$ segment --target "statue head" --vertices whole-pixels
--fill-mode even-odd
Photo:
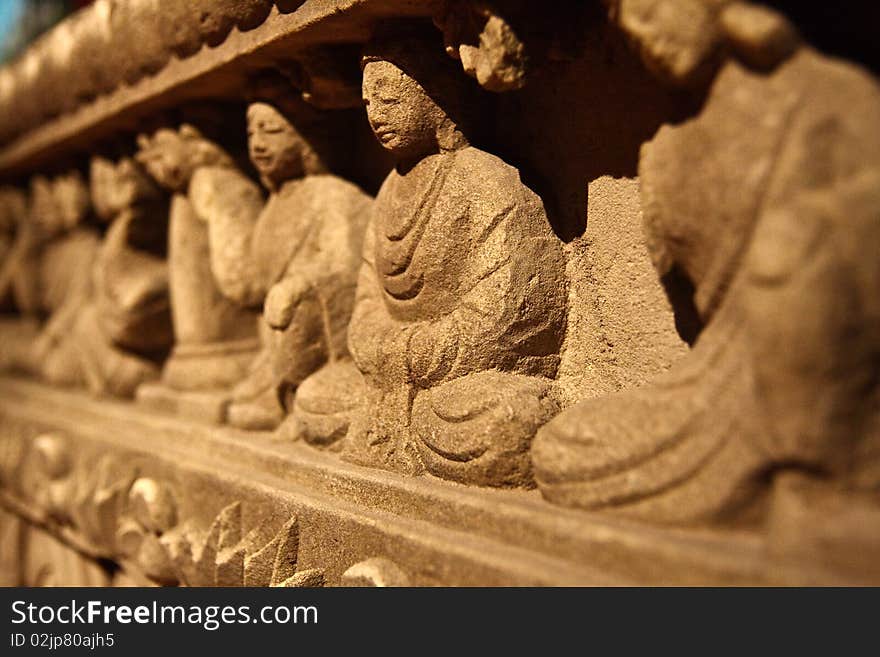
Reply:
[[[110,160],[96,155],[90,162],[90,188],[92,203],[96,214],[102,221],[110,221],[123,210],[132,206],[141,201],[156,198],[160,195],[155,183],[149,178],[141,166],[130,157],[125,157],[114,163]]]
[[[254,102],[249,105],[247,112],[248,145],[250,158],[261,177],[263,184],[269,189],[277,189],[283,182],[306,175],[325,172],[325,168],[318,154],[311,144],[296,127],[290,118],[277,107],[266,102]]]
[[[87,188],[79,172],[73,171],[50,180],[43,176],[36,176],[31,179],[29,213],[31,224],[39,239],[51,239],[72,229],[85,219],[90,209],[90,201]]]
[[[233,166],[233,158],[216,144],[204,137],[200,131],[190,124],[182,124],[178,130],[163,128],[159,130],[151,137],[139,134],[138,141],[139,150],[135,158],[160,185],[171,191],[184,193],[195,170],[202,166]]]
[[[458,72],[440,48],[433,52],[421,40],[402,38],[369,44],[362,59],[363,75],[363,99],[370,124],[379,142],[394,155],[398,162],[415,162],[430,154],[456,150],[469,144],[465,134],[469,117],[472,109],[466,84],[470,81]]]

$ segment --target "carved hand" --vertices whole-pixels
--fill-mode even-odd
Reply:
[[[407,345],[408,367],[414,382],[423,387],[428,387],[439,382],[452,367],[455,362],[458,353],[459,339],[458,331],[454,321],[442,321],[435,323],[426,323],[419,326],[413,331]]]
[[[311,284],[303,278],[298,276],[290,276],[283,279],[271,287],[267,295],[264,305],[264,317],[266,321],[273,329],[284,330],[290,325],[297,307],[312,290]]]

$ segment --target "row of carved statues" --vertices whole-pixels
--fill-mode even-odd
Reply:
[[[140,397],[142,390],[218,394],[226,423],[250,430],[271,430],[369,466],[487,486],[538,487],[551,502],[589,509],[610,507],[658,522],[688,522],[748,516],[760,504],[778,472],[793,470],[836,490],[872,496],[880,486],[880,147],[880,92],[870,75],[792,42],[780,51],[778,26],[770,42],[778,59],[758,72],[736,57],[723,62],[697,116],[664,128],[642,148],[639,169],[646,241],[660,277],[673,273],[690,281],[700,328],[691,352],[651,385],[564,406],[554,386],[566,334],[569,298],[565,256],[539,196],[522,182],[518,169],[470,143],[465,76],[448,57],[404,36],[369,43],[362,59],[364,106],[375,137],[396,163],[375,198],[330,171],[322,156],[323,130],[293,95],[252,102],[246,115],[249,156],[262,184],[254,183],[232,154],[189,123],[140,136],[135,157],[92,159],[87,181],[78,173],[32,179],[27,193],[8,187],[2,195],[3,263],[0,296],[25,316],[47,318],[29,340],[20,319],[4,342],[6,364],[36,373],[52,383],[85,385],[95,392]],[[102,236],[89,222],[106,224]]]
[[[41,37],[11,66],[4,68],[0,76],[0,107],[6,116],[2,139],[33,126],[31,124],[72,110],[82,103],[161,70],[172,59],[189,57],[205,46],[216,46],[223,42],[233,29],[245,31],[258,27],[276,6],[281,13],[290,13],[300,6],[304,0],[132,0],[96,0],[92,5],[80,11]]]
[[[234,31],[247,33],[261,26],[274,13],[284,18],[295,14],[306,0],[96,0],[38,38],[18,59],[0,69],[0,144],[55,117],[72,112],[92,100],[155,75],[172,62],[189,59],[203,49],[221,46]],[[449,53],[461,61],[463,68],[486,88],[496,91],[521,87],[524,82],[525,57],[522,44],[506,20],[497,13],[493,3],[480,0],[431,0],[420,12],[432,16],[446,38]],[[336,97],[342,80],[330,75],[329,89],[321,89],[326,73],[321,67],[338,67],[326,50],[317,54],[305,52],[291,53],[288,70],[317,104],[331,105],[351,102],[348,92]],[[333,1],[312,0],[307,21],[322,13],[334,13]],[[521,14],[528,3],[523,0],[505,0],[507,14]],[[577,7],[579,0],[564,0],[558,7]]]

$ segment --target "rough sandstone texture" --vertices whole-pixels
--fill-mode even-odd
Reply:
[[[876,490],[871,454],[877,449],[877,312],[871,290],[880,272],[860,255],[856,244],[875,243],[878,237],[877,130],[872,119],[880,108],[880,96],[871,80],[850,66],[825,61],[804,47],[768,75],[753,74],[734,61],[723,65],[698,116],[680,125],[663,127],[642,149],[640,168],[647,243],[660,275],[679,268],[694,285],[693,303],[703,327],[692,352],[653,385],[574,407],[544,427],[532,451],[539,483],[548,499],[588,508],[615,506],[641,517],[676,522],[711,519],[749,512],[780,471],[804,469],[824,472],[828,488]]]
[[[0,575],[9,584],[324,586],[459,584],[758,583],[876,583],[880,478],[880,265],[880,91],[863,62],[827,57],[801,38],[798,23],[761,4],[729,0],[610,0],[542,6],[520,0],[354,1],[100,0],[50,31],[0,73],[0,364]]]

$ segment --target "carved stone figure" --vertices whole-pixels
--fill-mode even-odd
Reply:
[[[118,179],[106,180],[93,191],[104,218],[120,215],[102,243],[94,231],[80,225],[92,206],[88,189],[77,172],[49,180],[38,178],[32,182],[29,218],[21,230],[4,278],[10,281],[17,306],[24,313],[48,317],[36,338],[18,341],[10,364],[39,374],[51,382],[70,385],[87,385],[92,392],[131,396],[138,384],[157,375],[158,370],[153,361],[132,352],[153,355],[167,348],[167,282],[162,261],[131,249],[140,241],[149,242],[143,230],[137,235],[137,226],[154,221],[156,217],[137,217],[146,208],[138,205],[138,181],[130,161],[122,161]]]
[[[611,508],[658,523],[743,518],[766,504],[769,487],[784,471],[802,472],[827,488],[858,494],[879,489],[877,458],[880,441],[880,312],[878,250],[880,246],[880,128],[880,95],[876,83],[855,67],[824,58],[804,46],[768,74],[758,74],[731,60],[722,67],[698,116],[679,125],[662,127],[641,153],[640,172],[645,224],[651,254],[661,275],[676,268],[694,284],[693,302],[703,327],[690,354],[651,386],[583,403],[564,412],[540,431],[533,448],[537,480],[546,498],[562,504],[587,508]]]
[[[0,270],[0,307],[4,311],[18,312],[0,319],[0,369],[34,370],[34,365],[29,352],[39,331],[37,287],[38,277],[38,246],[35,227],[29,220],[32,195],[13,187],[3,187],[0,191],[0,222],[2,226]],[[40,189],[48,195],[48,180],[40,178]],[[32,191],[37,183],[36,177],[30,186]]]
[[[226,388],[243,379],[258,348],[256,314],[225,297],[220,290],[211,269],[208,228],[196,215],[188,196],[190,181],[196,169],[206,166],[234,168],[231,156],[205,137],[193,126],[184,123],[178,130],[162,128],[151,137],[141,136],[138,140],[140,148],[136,158],[159,184],[172,193],[168,227],[168,254],[170,298],[175,345],[162,373],[162,383],[172,390],[213,390]]]
[[[283,402],[309,374],[328,362],[346,357],[346,328],[351,315],[363,233],[369,213],[370,198],[354,185],[330,174],[307,131],[309,126],[295,125],[294,107],[255,102],[247,110],[250,157],[270,195],[265,201],[256,185],[241,172],[229,167],[201,167],[193,175],[189,194],[195,214],[207,223],[211,271],[223,295],[243,307],[262,308],[264,321],[262,352],[253,363],[248,377],[235,388],[227,419],[232,425],[254,429],[272,429],[284,418]]]
[[[470,145],[465,134],[468,104],[461,77],[448,60],[404,39],[376,44],[365,57],[363,93],[369,120],[378,140],[397,160],[374,204],[348,337],[354,364],[343,363],[321,371],[302,385],[295,401],[298,435],[313,443],[326,444],[343,435],[348,459],[412,473],[427,472],[464,482],[500,486],[528,485],[532,478],[528,450],[534,431],[558,410],[551,391],[565,329],[566,283],[561,248],[549,225],[540,199],[519,180],[518,171],[498,158]]]
[[[91,289],[90,263],[94,262],[100,240],[95,232],[80,225],[88,213],[89,207],[88,191],[79,174],[74,172],[51,180],[38,176],[31,180],[27,219],[20,225],[13,251],[4,264],[4,282],[12,286],[16,306],[22,314],[38,319],[48,317],[35,340],[30,337],[18,344],[11,365],[37,373],[51,382],[70,385],[84,382],[72,333],[77,320],[78,312],[88,299]]]
[[[165,355],[173,343],[168,285],[167,246],[167,198],[133,159],[126,157],[115,163],[100,157],[93,157],[91,165],[91,195],[96,217],[110,224],[104,238],[94,271],[94,292],[97,320],[102,332],[114,344],[134,352],[157,356]]]

